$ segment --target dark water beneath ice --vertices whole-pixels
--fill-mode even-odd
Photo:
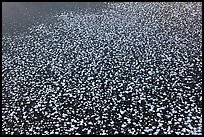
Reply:
[[[71,11],[75,12],[82,11],[88,10],[86,11],[94,12],[95,10],[99,10],[106,7],[106,3],[98,2],[90,3],[92,2],[3,2],[2,5],[2,33],[4,34],[15,35],[26,31],[28,27],[31,27],[32,25],[36,25],[40,24],[44,22],[48,23],[49,21],[53,21],[52,18],[53,16],[66,10],[67,11]]]

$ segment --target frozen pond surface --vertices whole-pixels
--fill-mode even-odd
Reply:
[[[190,134],[197,135],[202,135],[202,50],[202,18],[201,3],[106,3],[104,8],[90,12],[84,7],[77,12],[73,10],[54,10],[53,15],[48,14],[36,23],[29,23],[20,30],[9,28],[14,24],[6,24],[9,20],[5,11],[3,15],[2,58],[2,134],[95,134],[99,135],[126,134],[136,135],[141,134],[169,134],[186,135]],[[10,6],[3,3],[3,11],[9,10]],[[51,17],[51,20],[47,21],[42,19]],[[29,15],[33,17],[38,17],[35,15]],[[19,16],[20,20],[25,18]],[[32,9],[32,7],[26,7]]]

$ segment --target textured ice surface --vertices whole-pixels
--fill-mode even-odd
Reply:
[[[202,55],[201,51],[202,35],[201,3],[138,3],[117,3],[109,4],[109,8],[101,12],[80,14],[76,13],[63,13],[58,15],[56,21],[52,24],[43,24],[31,27],[29,31],[20,36],[2,36],[2,134],[26,134],[30,135],[35,134],[92,134],[105,135],[118,134],[131,134],[135,135],[142,134],[176,134],[181,135],[196,134],[202,134],[202,91],[201,87],[202,83]]]

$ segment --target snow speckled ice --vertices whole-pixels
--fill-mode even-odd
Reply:
[[[162,134],[195,135],[202,134],[202,59],[202,18],[201,3],[192,2],[190,3],[138,3],[108,3],[109,7],[101,12],[92,13],[88,12],[82,14],[71,12],[60,13],[55,16],[56,20],[53,24],[42,24],[28,28],[28,31],[19,36],[2,36],[2,134],[24,134],[28,135],[39,134],[73,134],[77,135],[84,134],[110,135],[115,134],[127,134],[137,135],[142,134],[155,135]]]

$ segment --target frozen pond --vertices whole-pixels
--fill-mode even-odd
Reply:
[[[202,3],[139,3],[9,3],[3,3],[2,69],[2,134],[24,134],[29,135],[44,134],[77,135],[81,134],[110,135],[118,134],[131,135],[138,135],[142,134],[149,135],[171,134],[182,135],[202,135],[202,34]]]

